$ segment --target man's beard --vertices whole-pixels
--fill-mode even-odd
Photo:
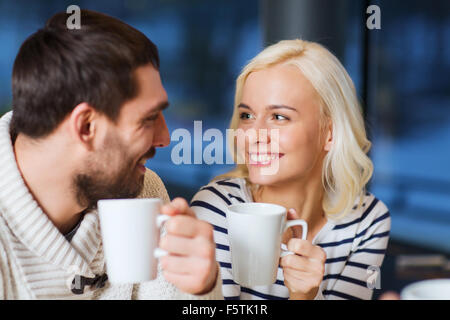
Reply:
[[[100,159],[87,161],[85,172],[76,174],[73,179],[73,185],[75,189],[77,201],[79,205],[88,209],[95,209],[97,206],[97,201],[103,199],[135,198],[139,195],[143,188],[144,184],[144,174],[137,175],[136,160],[129,159],[124,162],[117,174],[113,175],[107,168],[105,171],[105,163],[114,163],[111,158],[114,150],[121,150],[115,154],[115,157],[124,157],[126,148],[125,149],[119,139],[107,138],[104,149],[100,154],[107,155]],[[153,147],[145,154],[144,158],[150,158],[156,153]]]
[[[130,176],[134,173],[135,166],[131,161],[128,167],[125,167],[119,174],[114,177],[107,177],[102,171],[94,171],[89,174],[77,174],[74,179],[77,201],[80,205],[89,209],[96,208],[98,200],[105,199],[133,198],[137,197],[143,188],[144,180],[144,175],[140,175],[139,178]]]

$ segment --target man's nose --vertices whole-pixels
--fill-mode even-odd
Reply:
[[[167,147],[170,143],[170,136],[168,128],[164,117],[162,113],[161,113],[160,117],[158,117],[155,128],[155,131],[153,145],[155,147]]]

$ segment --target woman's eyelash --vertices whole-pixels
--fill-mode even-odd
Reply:
[[[246,112],[242,112],[241,114],[240,112],[239,118],[243,120],[248,119],[249,119],[253,116],[252,115]],[[273,117],[277,120],[290,120],[289,118],[283,115],[279,114],[273,114]]]
[[[250,115],[251,116],[249,113],[243,112],[242,112],[239,117],[241,118],[239,119],[248,119]]]
[[[289,120],[289,118],[283,115],[279,114],[275,114],[273,115],[275,119],[280,120]],[[277,117],[282,117],[282,119],[277,119]]]

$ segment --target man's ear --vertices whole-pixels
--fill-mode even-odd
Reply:
[[[324,150],[328,152],[330,151],[332,146],[334,142],[333,137],[333,125],[331,120],[330,118],[327,122],[327,126],[325,130],[325,135],[326,137],[324,146]]]
[[[98,113],[96,110],[87,103],[83,102],[75,107],[71,113],[69,119],[69,123],[71,135],[77,140],[84,144],[87,148],[91,149],[93,147],[94,139],[97,127]]]

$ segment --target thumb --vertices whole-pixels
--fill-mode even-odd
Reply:
[[[287,220],[291,220],[300,219],[300,217],[295,209],[292,208],[287,211]]]
[[[186,215],[195,217],[195,213],[190,209],[189,205],[186,200],[180,197],[173,199],[169,204],[164,205],[161,209],[161,213],[164,214],[172,216],[179,215]]]

